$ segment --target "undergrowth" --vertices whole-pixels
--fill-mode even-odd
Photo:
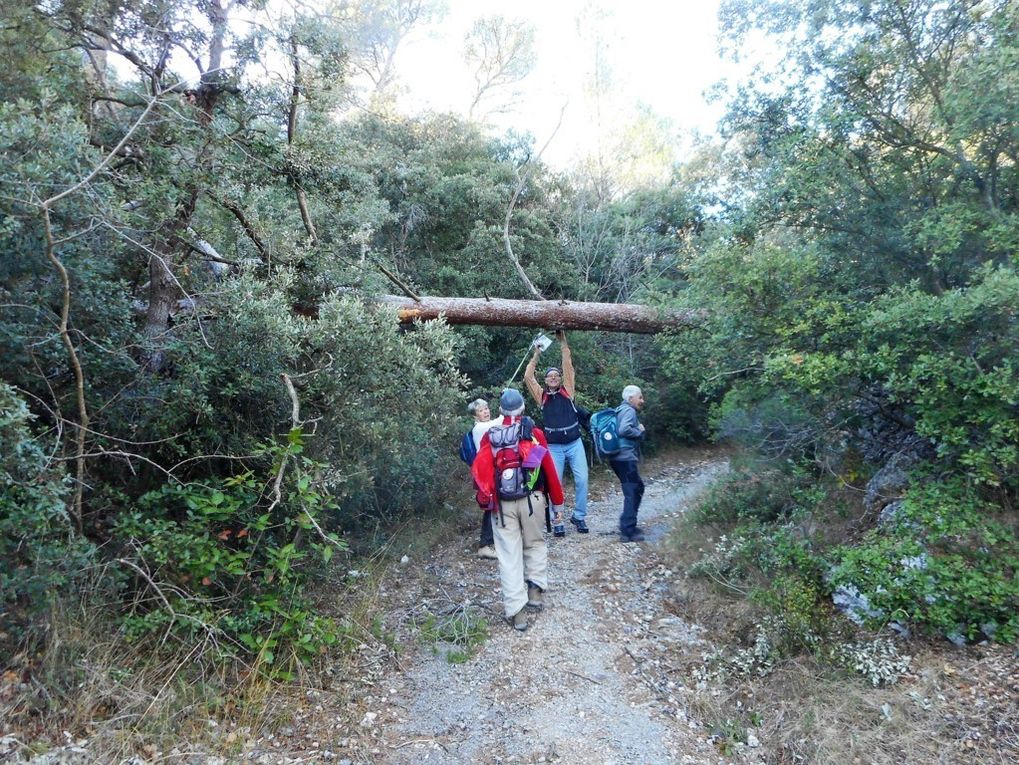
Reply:
[[[975,745],[956,738],[947,722],[953,712],[965,717],[965,702],[935,688],[930,674],[917,668],[916,653],[929,654],[928,640],[942,638],[1013,641],[1017,607],[1015,533],[1004,514],[963,485],[931,480],[915,480],[898,515],[880,525],[860,507],[860,492],[787,464],[736,456],[731,471],[714,484],[687,513],[671,538],[676,567],[686,569],[688,590],[675,606],[683,615],[709,628],[717,649],[687,659],[698,714],[709,723],[720,750],[725,754],[766,740],[771,763],[948,762]],[[833,593],[851,582],[869,610],[841,613],[833,604]],[[1000,751],[1001,742],[990,741],[988,751]]]
[[[79,575],[79,588],[51,602],[50,632],[34,651],[14,654],[0,676],[0,735],[10,734],[20,755],[37,754],[59,745],[87,741],[88,754],[96,761],[119,761],[140,754],[188,749],[197,757],[237,754],[242,742],[282,729],[303,709],[309,689],[353,700],[366,649],[373,655],[397,658],[403,649],[397,634],[380,616],[381,578],[406,555],[419,560],[453,522],[454,508],[440,505],[428,518],[393,518],[388,533],[372,551],[356,558],[347,553],[332,555],[314,568],[314,587],[306,580],[299,585],[299,597],[288,601],[277,615],[277,631],[285,618],[302,618],[329,626],[329,640],[304,646],[300,639],[267,644],[265,649],[279,651],[270,664],[265,651],[248,652],[226,632],[233,626],[214,623],[210,616],[181,602],[183,589],[166,582],[207,578],[222,587],[234,564],[215,534],[207,535],[217,543],[180,557],[172,552],[173,534],[195,533],[188,519],[228,513],[232,523],[214,522],[213,529],[246,528],[235,524],[247,482],[241,479],[220,498],[212,486],[185,488],[175,495],[194,515],[181,515],[177,526],[130,521],[161,536],[135,537],[145,542],[137,554],[155,566],[149,572],[148,597],[166,607],[157,592],[166,593],[177,624],[163,621],[159,630],[139,631],[135,618],[121,614],[121,596],[110,584],[111,566],[94,567]],[[483,621],[467,614],[463,620],[435,621],[435,634],[458,646],[465,658],[488,635]],[[252,560],[284,561],[280,556],[239,558],[249,571]],[[263,568],[258,577],[280,577],[279,569]],[[265,604],[252,588],[252,605]],[[189,629],[201,619],[209,628]]]
[[[472,609],[462,606],[448,613],[439,615],[428,613],[421,620],[418,625],[422,640],[431,647],[434,653],[444,652],[446,661],[451,664],[460,664],[472,659],[489,638],[489,627],[486,619]]]

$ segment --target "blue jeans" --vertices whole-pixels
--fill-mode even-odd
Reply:
[[[584,520],[587,512],[588,484],[588,466],[586,454],[582,440],[578,438],[571,442],[566,444],[549,443],[549,450],[552,456],[560,480],[564,481],[564,471],[566,464],[570,466],[573,476],[575,495],[575,508],[572,516],[578,520]]]
[[[625,537],[631,536],[636,532],[638,512],[644,492],[645,485],[638,471],[638,464],[636,460],[618,460],[609,462],[620,481],[624,499],[619,525],[621,535]]]

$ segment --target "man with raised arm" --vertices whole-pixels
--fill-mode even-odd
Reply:
[[[544,386],[539,385],[535,372],[541,348],[536,346],[524,373],[524,381],[532,397],[542,410],[542,427],[559,477],[563,480],[565,467],[569,466],[573,475],[575,498],[574,507],[570,520],[578,533],[588,533],[589,529],[586,523],[588,492],[588,462],[581,435],[580,413],[574,401],[575,390],[575,372],[570,349],[564,331],[558,330],[556,336],[561,345],[562,369],[550,367],[545,371]],[[564,536],[565,530],[556,530],[556,536]]]

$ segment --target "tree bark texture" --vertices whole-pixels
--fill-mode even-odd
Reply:
[[[491,298],[474,298],[422,296],[420,301],[394,295],[383,295],[378,298],[379,302],[398,307],[400,321],[406,323],[418,320],[429,320],[444,316],[449,324],[534,327],[552,330],[560,329],[591,330],[644,334],[653,334],[669,330],[692,327],[699,323],[705,314],[697,310],[671,311],[633,304],[594,303],[559,300],[534,301]]]

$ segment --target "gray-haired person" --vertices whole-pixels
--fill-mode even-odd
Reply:
[[[502,422],[500,417],[492,418],[489,403],[485,399],[479,398],[467,405],[467,412],[474,418],[475,422],[470,432],[471,439],[473,443],[473,452],[470,452],[471,460],[466,460],[470,466],[480,446],[481,440],[491,427]],[[479,545],[476,555],[480,558],[493,560],[497,558],[494,542],[491,514],[485,512],[482,516]]]
[[[639,420],[639,411],[644,407],[644,398],[641,389],[635,385],[627,385],[622,392],[622,402],[616,409],[617,432],[622,446],[609,462],[620,481],[624,499],[622,512],[619,520],[620,538],[622,542],[635,542],[644,540],[643,532],[637,525],[638,512],[644,492],[645,485],[638,471],[638,462],[640,455],[640,445],[644,436],[645,427]]]

